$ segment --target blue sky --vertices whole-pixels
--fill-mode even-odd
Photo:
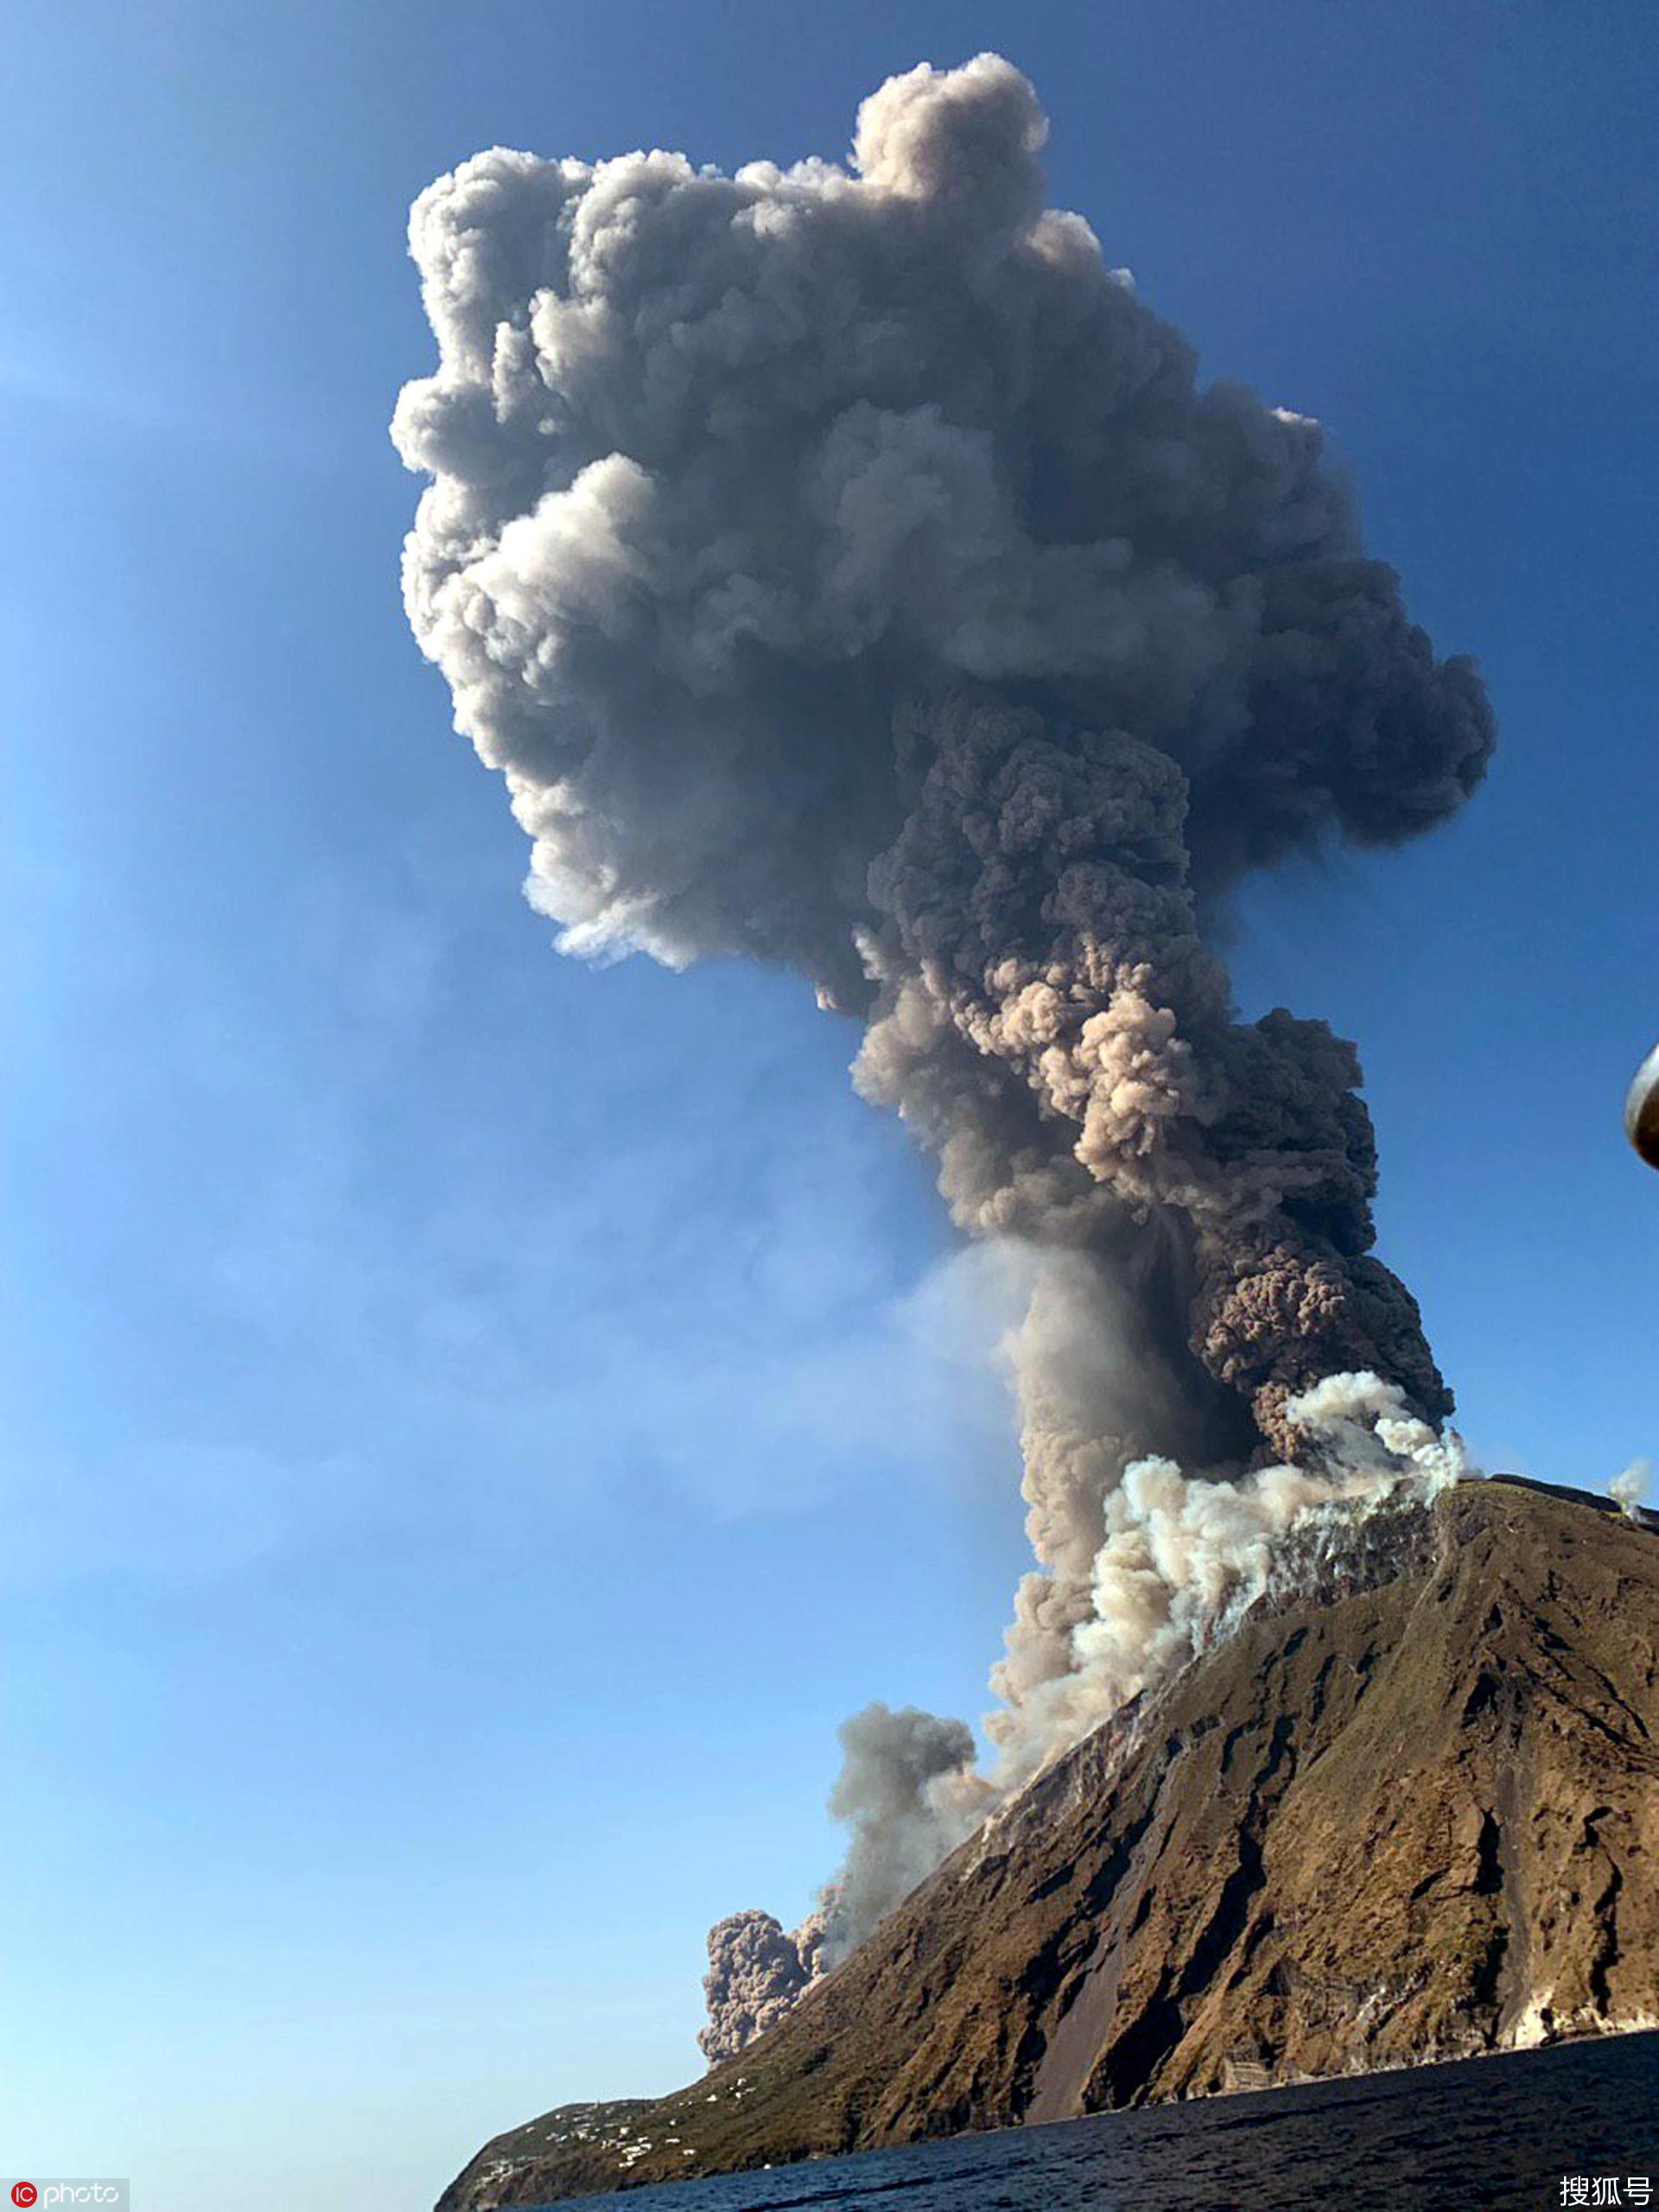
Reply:
[[[857,99],[892,69],[997,46],[1032,73],[1053,118],[1050,181],[1221,372],[1330,423],[1360,480],[1370,533],[1441,647],[1479,653],[1504,733],[1491,785],[1456,825],[1410,852],[1308,868],[1252,889],[1235,955],[1243,1002],[1323,1014],[1361,1042],[1383,1152],[1382,1249],[1416,1287],[1474,1446],[1489,1462],[1596,1484],[1659,1440],[1651,1348],[1659,1191],[1618,1137],[1622,1086],[1659,1029],[1652,572],[1656,34],[1637,0],[1395,0],[766,10],[750,0],[244,9],[139,0],[22,9],[8,26],[0,378],[4,401],[5,974],[4,1758],[15,1796],[0,1866],[8,1978],[0,2158],[9,2171],[126,2173],[167,2212],[420,2205],[487,2133],[566,2098],[664,2088],[691,2072],[705,1924],[745,1903],[798,1912],[836,1851],[823,1808],[839,1718],[874,1695],[976,1714],[1023,1548],[1005,1417],[976,1361],[985,1332],[917,1162],[845,1083],[852,1037],[780,976],[573,965],[518,896],[524,846],[403,626],[396,554],[416,493],[385,435],[396,388],[432,357],[402,238],[407,201],[436,172],[492,142],[592,156],[657,142],[717,162],[843,149]]]

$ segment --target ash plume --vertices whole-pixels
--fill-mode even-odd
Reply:
[[[844,1866],[824,1900],[823,1971],[838,1961],[979,1824],[990,1801],[988,1788],[972,1773],[977,1750],[967,1725],[908,1707],[896,1712],[877,1701],[849,1719],[838,1730],[843,1764],[829,1801],[830,1813],[853,1831]]]
[[[696,2037],[700,2048],[713,2066],[737,2055],[747,2044],[781,2020],[819,1971],[823,1934],[823,1914],[813,1915],[794,1932],[785,1932],[776,1917],[756,1909],[728,1916],[711,1927],[708,1938],[709,1967],[703,1984],[709,2021]]]
[[[1230,891],[1247,872],[1342,841],[1388,846],[1443,821],[1481,779],[1494,727],[1473,664],[1435,656],[1386,565],[1365,555],[1351,494],[1317,423],[1198,375],[1192,346],[1141,302],[1080,217],[1047,207],[1038,158],[1047,127],[1030,84],[1007,60],[984,54],[959,70],[917,69],[883,86],[861,108],[851,165],[751,163],[728,177],[661,151],[589,163],[493,150],[423,193],[410,228],[440,365],[401,396],[393,432],[408,464],[431,475],[405,550],[405,602],[418,641],[450,683],[458,727],[498,771],[532,846],[528,893],[575,954],[643,950],[671,966],[724,954],[789,964],[864,1027],[855,1079],[915,1129],[963,1230],[1004,1244],[1029,1277],[1029,1307],[1005,1348],[1019,1405],[1033,1570],[1018,1592],[991,1727],[1001,1789],[1173,1663],[1260,1573],[1266,1548],[1298,1518],[1445,1472],[1451,1402],[1409,1292],[1372,1254],[1376,1153],[1353,1046],[1283,1009],[1242,1020],[1213,940]],[[924,1856],[911,1814],[976,1791],[968,1741],[956,1767],[893,1785],[909,1814],[855,1831],[851,1895],[890,1898]]]

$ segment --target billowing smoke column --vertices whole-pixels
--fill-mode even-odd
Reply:
[[[973,1773],[976,1751],[971,1732],[964,1724],[907,1707],[896,1713],[878,1701],[849,1719],[838,1731],[844,1760],[828,1808],[834,1817],[850,1825],[852,1837],[843,1869],[824,1897],[824,1938],[817,1963],[823,1969],[833,1964],[902,1899],[982,1819],[988,1800],[985,1786]]]
[[[835,1964],[980,1823],[997,1793],[975,1773],[976,1743],[967,1725],[910,1707],[895,1712],[878,1701],[849,1718],[838,1731],[844,1762],[829,1803],[832,1815],[850,1827],[851,1840],[843,1867],[802,1925],[787,1933],[772,1915],[752,1910],[730,1916],[709,1929],[709,1970],[703,1980],[709,2018],[697,2042],[711,2063],[719,2064],[780,2019],[812,1981]]]
[[[696,2040],[712,2065],[736,2056],[750,2041],[779,2022],[821,1971],[825,1914],[820,1911],[791,1934],[772,1916],[756,1909],[729,1916],[710,1929],[708,1940],[709,1970],[703,1980],[709,2019]]]
[[[1029,83],[1004,60],[985,54],[958,71],[913,70],[864,103],[850,172],[820,162],[718,175],[660,152],[589,165],[486,153],[424,193],[410,225],[441,365],[402,395],[394,432],[408,464],[432,475],[405,556],[410,620],[453,689],[458,726],[502,774],[533,849],[529,894],[578,954],[642,949],[671,966],[722,953],[791,964],[865,1027],[855,1079],[931,1148],[955,1219],[1026,1272],[1027,1314],[1009,1339],[1036,1567],[1019,1593],[994,1723],[1001,1789],[1192,1651],[1296,1517],[1447,1466],[1440,1427],[1452,1406],[1408,1291],[1371,1254],[1375,1153],[1354,1051],[1322,1024],[1280,1012],[1241,1022],[1205,927],[1243,874],[1338,839],[1382,846],[1440,822],[1479,781],[1493,741],[1489,706],[1470,662],[1436,659],[1386,566],[1369,558],[1318,425],[1224,384],[1200,387],[1189,345],[1143,306],[1080,218],[1046,208],[1037,158],[1046,129]],[[957,1725],[892,1714],[852,1739],[838,1801],[855,1837],[831,1947],[854,1939],[986,1802]]]
[[[995,1794],[973,1773],[976,1746],[966,1724],[909,1707],[895,1712],[878,1701],[849,1718],[838,1731],[844,1762],[829,1804],[833,1817],[849,1825],[852,1836],[844,1866],[802,1925],[787,1932],[772,1915],[752,1910],[728,1916],[709,1931],[709,1970],[703,1981],[709,2018],[697,2041],[711,2063],[718,2064],[781,2019],[810,1983],[836,1962],[979,1824]]]

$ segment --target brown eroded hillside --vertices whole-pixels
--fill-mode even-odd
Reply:
[[[702,2082],[652,2103],[564,2107],[492,2142],[442,2196],[438,2212],[467,2212],[1160,2100],[1411,2063],[1659,2023],[1659,1537],[1574,1494],[1499,1483],[1463,1484],[1429,1508],[1376,1525],[1350,1572],[1309,1596],[1290,1582],[1131,1723],[1086,1739],[969,1842],[772,2032]]]

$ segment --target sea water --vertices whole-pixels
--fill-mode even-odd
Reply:
[[[1347,2212],[1544,2212],[1571,2205],[1659,2208],[1659,2031],[1263,2093],[1229,2096],[631,2191],[615,2202],[636,2212],[1300,2212],[1300,2208],[1341,2207]]]

